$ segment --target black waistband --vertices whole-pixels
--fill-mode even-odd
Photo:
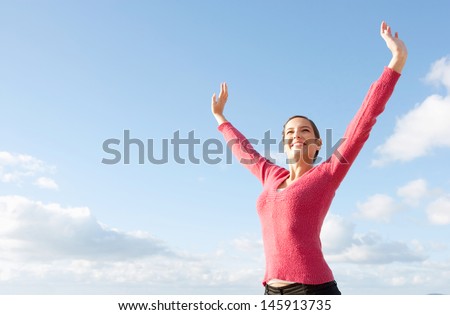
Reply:
[[[323,290],[329,287],[336,286],[337,284],[335,280],[329,282],[317,285],[313,285],[298,283],[289,284],[285,286],[280,287],[276,287],[266,284],[266,294],[281,295],[308,294],[317,291]]]

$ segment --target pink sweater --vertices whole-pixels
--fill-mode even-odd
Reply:
[[[263,190],[257,201],[257,210],[262,227],[262,232],[266,262],[266,269],[263,281],[263,286],[271,279],[278,279],[307,284],[320,284],[334,280],[332,272],[325,260],[322,251],[320,236],[322,225],[336,191],[366,141],[378,115],[382,113],[400,75],[386,66],[378,80],[372,84],[360,108],[346,130],[344,137],[344,141],[337,150],[340,154],[334,154],[326,161],[314,167],[282,191],[277,191],[278,186],[290,176],[289,171],[272,163],[257,153],[245,137],[228,122],[222,123],[218,128],[223,134],[228,144],[232,146],[232,151],[236,158],[258,178],[263,183]]]

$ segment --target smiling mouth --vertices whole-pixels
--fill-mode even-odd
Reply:
[[[292,144],[291,143],[290,148],[299,148],[303,147],[304,143],[300,142],[297,142]]]

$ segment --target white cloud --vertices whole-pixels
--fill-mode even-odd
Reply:
[[[63,293],[88,294],[184,294],[261,294],[263,290],[261,279],[263,271],[241,261],[240,268],[235,265],[231,268],[226,265],[232,260],[225,258],[218,259],[213,256],[204,255],[195,257],[180,258],[172,258],[161,256],[153,256],[124,260],[115,260],[101,261],[89,259],[65,260],[56,260],[44,262],[14,263],[0,261],[0,293],[17,294],[59,294]]]
[[[216,251],[223,254],[193,254],[174,250],[162,241],[145,232],[140,231],[128,232],[120,231],[98,222],[87,207],[67,207],[54,203],[44,203],[21,196],[0,196],[0,289],[1,293],[61,293],[47,286],[47,283],[61,283],[63,288],[74,287],[75,293],[86,293],[86,288],[96,287],[103,292],[110,290],[108,286],[114,288],[112,293],[125,294],[133,290],[155,294],[170,294],[192,292],[204,293],[215,288],[218,292],[241,292],[247,288],[255,293],[262,291],[261,283],[263,260],[261,241],[247,238],[238,238]]]
[[[389,279],[389,280],[393,287],[394,286],[402,286],[406,284],[407,282],[407,280],[405,276],[395,276]]]
[[[384,241],[381,236],[375,233],[367,233],[359,235],[355,234],[353,237],[352,244],[341,252],[336,254],[327,255],[328,260],[331,262],[369,264],[387,264],[395,262],[408,262],[421,261],[425,259],[425,257],[421,250],[418,251],[417,244],[409,244],[398,241]]]
[[[438,86],[442,85],[448,89],[450,92],[450,56],[448,56],[440,59],[433,64],[429,73],[427,74],[426,79],[427,82],[432,83]]]
[[[329,215],[325,220],[322,231],[321,237],[324,253],[328,261],[334,263],[382,264],[388,264],[394,262],[405,262],[420,261],[424,259],[424,246],[414,240],[409,244],[397,241],[386,241],[378,234],[372,232],[360,234],[355,233],[355,225],[349,221],[337,215]]]
[[[366,219],[378,221],[388,222],[393,214],[398,211],[399,208],[392,197],[382,194],[376,194],[369,197],[367,201],[362,203],[358,202],[357,205],[358,210],[357,215]]]
[[[259,251],[262,252],[263,250],[263,243],[261,239],[256,240],[251,238],[245,237],[240,237],[242,238],[237,238],[233,240],[232,239],[232,244],[237,250],[245,252],[255,251]]]
[[[442,190],[438,188],[434,189],[430,189],[426,180],[422,179],[418,179],[409,182],[397,189],[398,201],[387,195],[381,194],[376,194],[369,197],[364,203],[357,202],[357,208],[356,217],[382,222],[389,222],[392,216],[401,209],[407,208],[412,206],[417,208],[420,204],[422,209],[425,213],[429,222],[436,225],[443,225],[450,224],[450,194],[446,193]],[[433,197],[432,201],[430,203],[430,197]]]
[[[440,197],[436,200],[430,203],[426,209],[427,216],[429,221],[433,224],[439,225],[443,225],[450,224],[450,195]]]
[[[58,185],[53,179],[46,177],[40,177],[35,180],[34,184],[39,187],[46,189],[58,190],[59,186]]]
[[[54,172],[54,168],[46,164],[42,161],[29,155],[21,154],[15,154],[4,151],[0,151],[0,181],[7,183],[21,184],[26,180],[35,178],[41,174],[45,174]],[[34,180],[34,184],[42,188],[51,189],[57,189],[58,186],[55,181],[50,178],[41,176]]]
[[[388,295],[397,294],[415,295],[420,294],[430,294],[435,293],[446,294],[450,294],[448,283],[450,280],[450,261],[439,263],[435,263],[427,259],[426,260],[414,262],[383,264],[378,265],[370,264],[362,264],[350,263],[334,264],[334,273],[343,294],[384,294]]]
[[[371,162],[373,166],[383,166],[394,161],[410,161],[414,159],[432,154],[434,149],[442,147],[450,147],[450,95],[443,96],[434,94],[428,97],[420,104],[403,116],[397,120],[394,132],[386,141],[375,150],[379,157]],[[447,94],[450,90],[450,57],[446,57],[435,62],[432,66],[430,71],[427,75],[426,80],[431,83],[444,85],[447,89]]]
[[[324,251],[331,254],[334,253],[338,253],[352,245],[353,240],[354,228],[354,224],[337,215],[330,214],[326,218],[323,225],[321,235],[322,246]]]
[[[147,234],[138,235],[117,231],[97,222],[87,207],[64,207],[56,203],[46,204],[19,196],[0,196],[0,243],[2,254],[8,254],[10,258],[43,260],[67,258],[110,259],[126,259],[131,257],[161,254],[168,255],[173,255],[163,243]]]
[[[428,194],[427,183],[424,179],[418,179],[413,181],[412,181],[401,187],[397,191],[397,195],[402,198],[405,203],[413,206],[417,206],[422,199]]]
[[[407,244],[403,242],[397,241],[384,242],[376,236],[374,240],[371,234],[359,237],[360,244],[354,244],[348,251],[344,253],[344,257],[346,257],[351,261],[362,263],[368,263],[375,264],[373,263],[384,264],[394,262],[403,262],[420,261],[424,259],[424,258],[421,254],[416,252]]]

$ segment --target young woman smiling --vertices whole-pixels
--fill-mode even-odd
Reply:
[[[239,161],[248,161],[242,164],[247,168],[259,179],[263,186],[262,192],[257,201],[257,209],[261,224],[266,262],[266,269],[263,281],[266,294],[341,294],[332,272],[324,258],[321,246],[320,233],[324,219],[329,209],[335,193],[367,139],[378,115],[382,113],[392,93],[407,59],[407,48],[396,32],[393,36],[390,27],[383,21],[380,28],[380,34],[392,54],[391,60],[377,81],[372,84],[360,108],[346,129],[343,142],[329,159],[318,165],[313,165],[322,144],[319,132],[313,121],[304,116],[294,116],[288,119],[283,128],[284,150],[288,158],[289,170],[275,165],[255,151],[248,141],[225,117],[223,113],[228,95],[227,83],[222,83],[218,100],[213,93],[211,106],[213,114],[219,125],[218,129],[229,143],[233,143],[232,151]]]

